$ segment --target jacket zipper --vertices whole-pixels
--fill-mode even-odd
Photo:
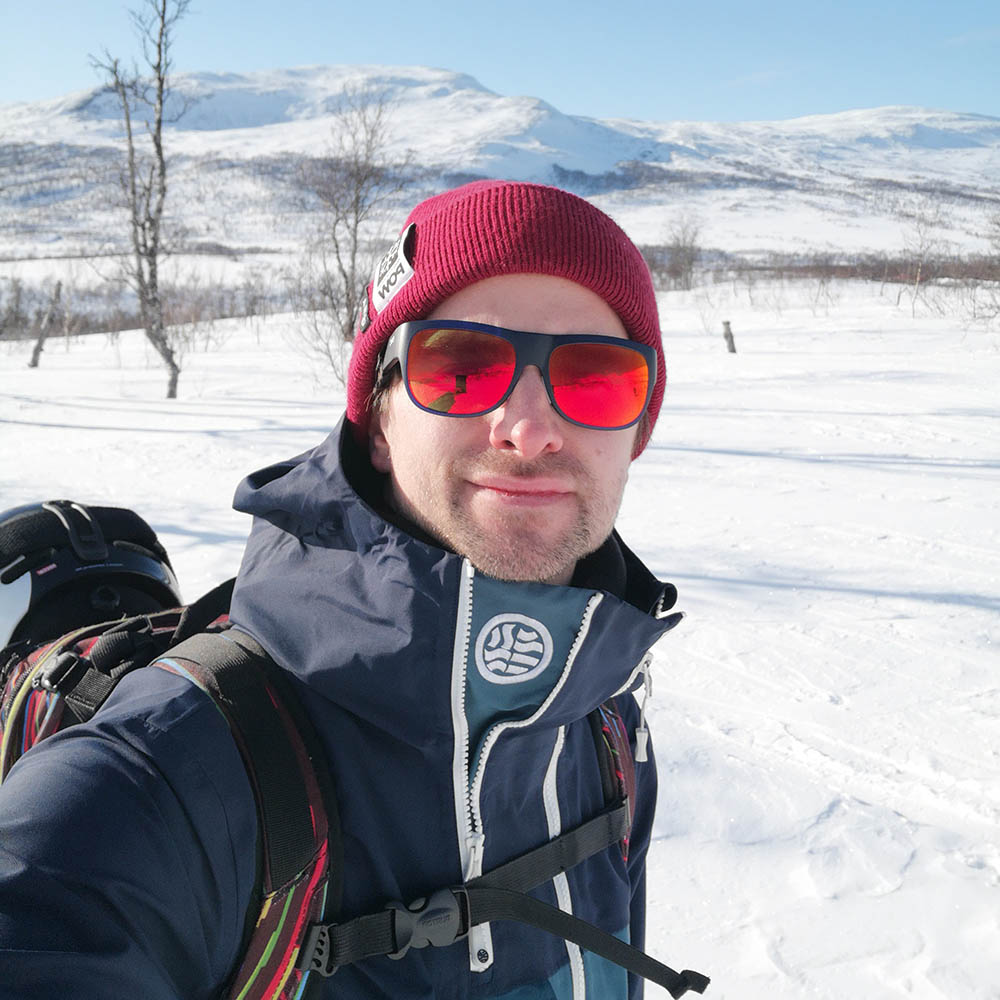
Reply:
[[[577,654],[587,635],[594,612],[603,598],[598,592],[590,599],[583,614],[580,629],[568,655],[563,672],[541,706],[528,718],[515,722],[497,723],[486,732],[473,773],[471,738],[465,711],[466,665],[471,636],[473,583],[476,570],[464,559],[459,594],[458,621],[452,667],[452,709],[455,749],[453,760],[453,781],[457,818],[460,822],[459,843],[464,879],[468,881],[482,874],[486,837],[480,806],[480,796],[487,760],[500,735],[509,729],[523,728],[533,723],[544,714],[567,680]],[[487,922],[471,928],[468,936],[471,972],[484,972],[493,964],[492,930]]]
[[[465,671],[470,639],[472,615],[472,590],[475,571],[469,561],[464,559],[460,584],[457,628],[453,656],[451,693],[453,730],[456,738],[453,761],[453,787],[458,827],[458,841],[464,881],[468,881],[482,874],[485,838],[478,806],[473,790],[471,776],[471,739],[465,711]],[[483,972],[491,966],[493,953],[491,932],[488,923],[471,928],[468,937],[471,972]]]
[[[639,724],[635,731],[636,747],[635,762],[645,762],[648,758],[648,743],[649,733],[646,727],[645,714],[647,704],[652,692],[652,678],[650,670],[652,663],[652,651],[648,650],[634,669],[626,682],[612,697],[616,697],[629,691],[638,676],[642,675],[644,686],[643,700],[640,709],[640,719]]]

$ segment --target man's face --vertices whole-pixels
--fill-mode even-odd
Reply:
[[[457,419],[426,412],[413,405],[400,381],[391,388],[384,412],[373,415],[369,442],[374,468],[389,475],[392,505],[403,515],[490,576],[511,580],[568,583],[578,560],[601,545],[612,530],[624,490],[636,432],[634,427],[613,431],[584,428],[566,421],[551,407],[539,369],[528,366],[504,405],[482,416]],[[583,333],[627,337],[617,314],[597,294],[568,280],[544,275],[494,276],[463,289],[436,307],[428,318],[470,321],[547,334]]]

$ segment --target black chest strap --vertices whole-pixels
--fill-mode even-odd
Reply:
[[[400,959],[412,947],[447,946],[465,937],[473,926],[496,920],[512,920],[525,923],[565,939],[665,988],[675,999],[690,991],[704,993],[709,978],[688,969],[679,973],[593,925],[528,895],[528,891],[620,841],[628,832],[629,806],[626,801],[581,825],[463,885],[440,890],[407,906],[396,901],[382,911],[338,924],[314,924],[300,953],[299,968],[330,976],[340,967],[378,954]]]

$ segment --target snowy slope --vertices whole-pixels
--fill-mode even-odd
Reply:
[[[650,950],[670,964],[710,973],[714,1000],[955,1000],[1000,998],[1000,400],[999,335],[897,307],[874,286],[758,287],[710,286],[660,297],[671,382],[653,442],[634,467],[618,527],[654,571],[678,584],[687,618],[656,650],[651,718],[662,783],[650,867]],[[277,316],[257,328],[230,322],[222,351],[188,356],[177,402],[161,399],[165,378],[136,334],[50,346],[38,371],[25,369],[29,346],[0,346],[0,492],[5,506],[59,495],[133,505],[155,525],[173,556],[185,595],[192,597],[235,570],[249,524],[228,507],[235,484],[246,472],[310,447],[335,423],[343,403],[339,391],[321,389],[286,341],[290,320]],[[732,321],[739,354],[727,355],[717,332],[722,318]]]
[[[939,235],[960,249],[982,251],[986,219],[1000,208],[1000,118],[912,108],[885,108],[775,122],[720,123],[609,121],[565,115],[539,98],[497,95],[467,75],[424,67],[324,66],[246,74],[181,74],[176,79],[178,99],[194,103],[167,135],[174,159],[172,212],[190,229],[190,240],[289,250],[300,242],[305,221],[296,203],[291,158],[321,154],[329,147],[334,118],[345,87],[374,86],[395,101],[391,150],[413,151],[427,186],[441,187],[467,176],[497,176],[561,183],[603,202],[623,217],[639,240],[659,242],[682,209],[700,217],[705,245],[729,251],[797,250],[898,251],[901,244],[901,215],[920,199],[936,198],[944,212]],[[51,101],[0,106],[0,256],[93,251],[114,231],[95,179],[112,167],[121,132],[112,95],[98,88]],[[809,219],[808,226],[792,231],[788,219]]]

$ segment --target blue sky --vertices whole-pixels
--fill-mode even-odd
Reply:
[[[896,104],[1000,115],[1000,2],[996,0],[843,0],[838,4],[805,0],[756,3],[721,0],[700,4],[670,0],[386,0],[368,3],[311,2],[304,0],[195,0],[175,35],[176,70],[244,71],[325,63],[370,63],[435,66],[468,73],[499,94],[539,96],[566,113],[605,117],[734,121],[782,118]],[[107,50],[128,57],[137,50],[126,10],[139,4],[109,0],[0,0],[0,103],[56,97],[98,83],[87,56]]]

